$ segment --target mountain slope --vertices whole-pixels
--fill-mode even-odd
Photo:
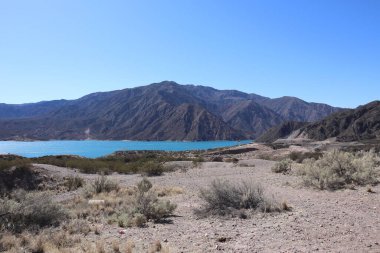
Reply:
[[[372,102],[354,109],[345,110],[331,115],[320,121],[310,124],[305,127],[300,129],[300,133],[297,137],[305,137],[316,140],[324,140],[328,138],[336,137],[338,141],[351,141],[375,139],[380,139],[380,101],[374,101]]]
[[[37,117],[45,115],[65,105],[69,101],[65,100],[56,100],[54,101],[46,101],[35,103],[31,103],[18,105],[6,104],[0,104],[0,119],[11,119],[26,118]]]
[[[43,118],[10,120],[1,122],[0,139],[84,139],[88,138],[101,139],[163,140],[195,140],[230,139],[244,139],[245,135],[229,126],[219,117],[214,115],[198,104],[197,100],[176,86],[170,83],[164,83],[160,85],[156,85],[103,93],[94,93],[77,100],[71,101]]]
[[[334,107],[324,104],[318,103],[309,103],[297,98],[285,96],[280,98],[270,99],[263,101],[262,104],[276,112],[289,121],[312,122],[319,120],[337,111],[342,109]]]
[[[162,140],[218,140],[255,138],[268,129],[292,118],[294,114],[300,114],[295,105],[288,108],[294,112],[284,113],[281,109],[278,113],[262,103],[269,103],[272,99],[253,94],[249,94],[233,90],[217,90],[211,87],[188,85],[180,85],[174,82],[165,81],[163,82],[135,88],[106,92],[93,93],[76,100],[65,100],[45,102],[33,104],[19,105],[22,109],[10,110],[18,105],[0,105],[0,139],[97,139]],[[315,118],[321,117],[332,109],[323,109]],[[312,103],[305,103],[301,110],[307,110]]]
[[[295,131],[307,125],[309,123],[305,122],[301,122],[289,121],[276,126],[269,129],[255,140],[258,142],[270,143],[275,141],[278,139],[287,137]]]

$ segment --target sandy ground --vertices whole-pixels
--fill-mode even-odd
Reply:
[[[169,198],[178,205],[170,223],[162,224],[149,223],[147,228],[128,228],[123,236],[119,234],[120,228],[110,225],[105,226],[100,236],[91,235],[88,239],[95,241],[101,237],[106,240],[113,240],[117,238],[124,240],[131,239],[137,243],[153,242],[158,240],[170,248],[170,252],[326,252],[380,252],[380,185],[372,188],[376,193],[368,193],[365,187],[360,187],[354,190],[342,190],[333,192],[316,190],[302,187],[300,177],[293,175],[285,175],[272,173],[270,169],[274,162],[270,161],[250,158],[248,154],[240,157],[239,164],[211,162],[204,163],[196,168],[192,168],[191,163],[178,162],[178,166],[188,168],[156,177],[149,178],[155,186],[171,186],[182,187],[183,193]],[[202,205],[202,200],[198,197],[199,189],[208,185],[217,178],[233,181],[250,180],[258,182],[266,189],[267,194],[275,196],[280,202],[285,201],[293,208],[290,212],[266,214],[259,213],[248,219],[214,217],[210,218],[198,219],[193,213],[193,209]],[[114,175],[109,176],[114,180],[119,182],[123,186],[133,186],[142,178],[138,175]],[[71,170],[48,165],[37,165],[58,176],[64,176],[77,173]],[[74,196],[75,192],[56,196],[62,200]],[[88,180],[94,180],[97,175],[80,175]],[[217,240],[222,237],[226,238],[225,243]],[[249,167],[241,167],[240,164],[244,164]]]

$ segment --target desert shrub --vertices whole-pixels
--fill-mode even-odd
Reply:
[[[194,167],[198,167],[201,163],[205,162],[205,159],[202,157],[199,156],[192,159],[193,168]]]
[[[162,175],[165,170],[165,169],[162,163],[161,162],[153,161],[149,161],[142,164],[140,169],[139,170],[141,173],[147,176],[158,176]]]
[[[8,169],[15,167],[16,168],[30,168],[31,165],[29,160],[16,157],[17,158],[9,159],[4,159],[6,158],[0,159],[0,171]]]
[[[123,188],[118,191],[107,192],[103,192],[95,195],[96,200],[101,200],[98,205],[91,205],[88,200],[78,199],[77,203],[72,205],[78,218],[85,219],[92,222],[93,221],[99,220],[100,217],[104,217],[110,224],[115,223],[122,227],[130,227],[135,226],[140,227],[145,226],[146,222],[150,220],[157,222],[163,221],[171,216],[175,209],[176,205],[166,200],[159,198],[157,192],[152,187],[152,183],[147,179],[145,178],[134,187],[128,188]]]
[[[43,182],[43,178],[40,173],[32,169],[32,168],[28,163],[23,165],[16,165],[11,167],[11,168],[0,170],[0,196],[5,194],[7,195],[11,192],[17,189],[32,190],[36,190],[39,186],[39,184]]]
[[[264,212],[281,211],[280,205],[275,201],[266,197],[263,188],[259,185],[252,182],[250,183],[244,181],[238,184],[233,184],[226,181],[214,180],[209,187],[200,191],[200,198],[206,203],[202,208],[195,210],[196,214],[201,216],[214,215],[218,215],[222,216],[227,215],[235,215],[236,211],[246,209],[259,210]]]
[[[216,157],[212,157],[211,160],[213,162],[223,162],[223,157],[221,156],[214,156]]]
[[[152,219],[158,221],[171,215],[176,208],[176,205],[167,200],[168,201],[159,200],[155,193],[151,190],[152,186],[151,182],[145,178],[140,182],[138,184],[138,190],[135,203],[136,203],[135,208],[137,212],[142,214],[148,219]]]
[[[225,161],[226,162],[237,164],[239,161],[239,159],[237,158],[226,158]]]
[[[355,154],[336,150],[334,150],[324,154],[319,160],[308,159],[303,162],[303,172],[305,185],[315,187],[321,189],[325,189],[334,190],[344,188],[349,185],[359,185],[374,184],[378,183],[379,172],[376,168],[378,165],[378,155],[374,152],[360,152]]]
[[[318,160],[321,156],[322,158],[323,153],[321,152],[292,152],[289,154],[289,158],[293,161],[300,163],[302,163],[305,159],[309,159],[314,158],[312,159]]]
[[[83,173],[92,174],[108,174],[111,172],[116,172],[124,174],[139,173],[150,176],[155,176],[160,175],[164,172],[169,170],[162,165],[167,161],[186,160],[191,160],[186,158],[166,156],[159,156],[153,153],[152,154],[129,155],[124,157],[119,157],[113,156],[93,159],[74,156],[47,156],[39,158],[33,158],[32,161],[38,163],[49,164],[62,167],[66,167],[76,169]]]
[[[275,163],[273,167],[271,168],[272,172],[278,173],[282,173],[285,174],[291,171],[291,169],[292,161],[290,159],[286,159]]]
[[[114,182],[109,180],[106,175],[102,175],[98,177],[91,185],[94,193],[97,194],[104,192],[108,192],[115,191],[119,189],[119,185],[118,184]]]
[[[27,229],[36,229],[48,226],[57,225],[68,217],[66,212],[60,204],[54,202],[48,193],[38,192],[26,192],[21,190],[14,193],[11,197],[7,197],[0,199],[0,223],[1,229],[9,230],[17,232],[20,232]]]
[[[75,176],[71,176],[66,179],[65,184],[65,185],[69,191],[72,191],[77,189],[83,187],[85,183],[83,178],[82,178],[77,175]]]

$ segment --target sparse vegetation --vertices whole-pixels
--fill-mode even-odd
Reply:
[[[292,152],[289,154],[289,158],[293,161],[297,162],[298,163],[302,163],[305,159],[309,159],[314,158],[312,159],[318,160],[321,156],[322,158],[323,153],[319,151],[315,151],[317,152]]]
[[[192,159],[193,168],[194,167],[198,167],[201,163],[205,162],[205,159],[202,157],[199,156]]]
[[[109,192],[118,190],[119,188],[118,184],[108,179],[107,176],[103,175],[101,175],[91,184],[92,190],[93,188],[93,193],[98,194],[102,193],[103,192]]]
[[[149,161],[145,163],[144,163],[140,169],[141,173],[145,175],[146,176],[158,176],[162,175],[165,170],[165,168],[162,163],[159,162]]]
[[[84,179],[80,177],[78,175],[74,176],[71,176],[65,179],[65,185],[69,191],[73,191],[78,189],[79,188],[83,187],[85,184]]]
[[[192,161],[192,159],[184,157],[177,157],[166,155],[160,155],[153,153],[148,153],[146,154],[142,154],[126,155],[121,157],[113,156],[93,159],[75,156],[48,156],[30,159],[32,162],[36,163],[49,164],[61,167],[65,167],[78,169],[80,172],[90,174],[100,173],[106,174],[113,172],[124,174],[140,173],[147,176],[158,176],[171,169],[166,167],[163,164],[170,161]]]
[[[285,174],[290,172],[291,170],[292,160],[288,159],[286,159],[275,163],[273,167],[271,168],[272,172],[277,173],[281,173]]]
[[[54,202],[49,194],[44,192],[27,192],[20,190],[11,195],[11,197],[7,197],[0,199],[0,229],[5,230],[13,231],[18,233],[28,229],[36,230],[42,227],[58,225],[60,222],[65,220],[68,216],[66,210],[60,205]]]
[[[0,171],[13,168],[30,168],[30,162],[26,159],[16,156],[4,156],[0,158]]]
[[[282,211],[281,206],[275,201],[265,196],[263,188],[258,184],[251,182],[249,183],[244,181],[238,184],[233,184],[227,181],[214,180],[208,188],[200,190],[200,196],[206,204],[201,208],[194,211],[200,216],[215,215],[221,215],[219,216],[230,215],[235,216],[239,210],[258,210],[264,212]]]
[[[90,205],[90,201],[82,199],[78,199],[72,208],[76,209],[76,214],[77,218],[90,220],[91,221],[99,221],[99,219],[105,218],[110,223],[114,223],[121,227],[129,227],[133,226],[140,227],[145,226],[146,222],[150,220],[157,222],[161,221],[167,218],[172,214],[176,207],[176,205],[167,200],[163,200],[159,198],[157,192],[152,188],[152,184],[148,179],[144,178],[135,188],[124,188],[117,191],[102,191],[98,193],[94,192],[90,196],[94,199],[91,200],[94,204]]]
[[[323,190],[326,189],[333,190],[345,188],[354,185],[361,185],[374,184],[378,183],[379,170],[375,167],[379,165],[379,156],[373,151],[367,152],[351,153],[335,150],[333,150],[324,154],[319,160],[312,159],[308,159],[303,162],[303,167],[301,170],[301,174],[303,174],[305,185],[315,187]]]

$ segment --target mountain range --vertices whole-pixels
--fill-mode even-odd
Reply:
[[[294,97],[283,97],[273,99],[254,94],[249,94],[234,90],[218,90],[210,87],[190,85],[181,85],[171,81],[165,81],[144,86],[114,91],[93,93],[75,100],[59,100],[17,105],[0,104],[0,140],[7,140],[87,139],[133,140],[221,140],[254,139],[272,127],[288,121],[314,122],[342,109],[319,103],[309,103]]]
[[[286,122],[271,128],[257,139],[258,142],[272,142],[281,139],[308,139],[320,141],[335,137],[337,141],[342,141],[346,142],[351,141],[380,140],[380,101],[374,101],[367,104],[360,106],[355,109],[348,109],[339,111],[328,116],[321,120],[312,123],[298,122]]]

